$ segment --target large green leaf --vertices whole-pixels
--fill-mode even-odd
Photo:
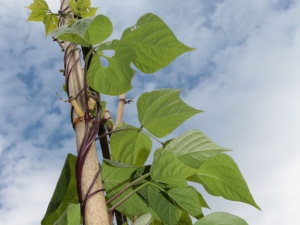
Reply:
[[[88,82],[91,87],[98,92],[109,95],[119,95],[127,92],[132,88],[131,81],[135,73],[135,71],[129,66],[135,56],[134,50],[128,45],[117,40],[114,41],[102,44],[98,49],[96,54],[93,56],[91,64],[88,73]],[[114,56],[110,57],[106,56],[103,52],[105,50],[114,50],[115,52]],[[100,61],[100,57],[104,58],[108,61],[109,65],[107,66],[101,65]]]
[[[183,209],[191,215],[196,218],[201,218],[202,216],[201,204],[198,198],[197,192],[195,189],[191,188],[187,187],[189,188],[173,188],[167,191],[167,194]]]
[[[228,151],[228,150],[217,145],[212,141],[203,133],[197,130],[190,130],[171,140],[165,148],[166,150],[170,151],[182,161],[186,164],[192,167],[198,168],[205,160],[223,152]]]
[[[208,215],[197,221],[194,225],[248,225],[248,223],[244,220],[241,218],[231,214],[223,212],[215,212]]]
[[[151,167],[150,172],[152,179],[157,182],[160,182],[168,184],[175,184],[188,177],[193,175],[197,173],[197,170],[193,168],[188,166],[182,162],[175,156],[170,152],[163,149],[157,149],[154,155],[154,160]]]
[[[157,137],[163,137],[167,135],[174,130],[185,121],[189,118],[198,113],[202,112],[201,110],[197,110],[189,106],[180,99],[179,94],[182,90],[166,89],[161,89],[150,92],[146,92],[141,95],[137,101],[138,117],[141,124],[144,127],[151,133]]]
[[[76,175],[75,170],[76,158],[73,154],[68,154],[60,176],[50,202],[47,209],[46,214],[40,224],[45,225],[53,224],[59,219],[61,215],[67,208],[69,204],[79,204],[78,199],[76,183]]]
[[[123,164],[119,164],[116,162],[112,163],[112,161],[104,160],[102,166],[101,175],[103,182],[103,184],[106,190],[106,196],[107,200],[108,200],[130,183],[133,174],[137,168],[129,165],[127,167]],[[147,204],[140,198],[138,194],[135,193],[118,207],[117,210],[127,216],[135,216],[133,215],[139,216],[148,213]],[[121,195],[109,204],[110,207],[114,205],[121,200],[130,193],[135,190],[132,187],[127,190]]]
[[[107,39],[111,35],[113,27],[111,22],[107,16],[101,15],[96,15],[98,16],[90,17],[78,20],[70,25],[66,25],[58,28],[54,30],[50,33],[53,37],[62,40],[71,42],[87,47],[97,44]]]
[[[207,160],[200,166],[201,172],[197,173],[193,180],[202,184],[208,193],[215,196],[221,196],[229,200],[238,201],[246,203],[251,205],[259,209],[259,206],[255,202],[245,181],[237,165],[231,157],[225,154],[219,154],[214,157]]]
[[[68,206],[68,207],[58,220],[53,224],[55,225],[80,225],[81,223],[81,219],[80,204],[72,204]]]
[[[182,213],[182,211],[170,200],[166,194],[162,192],[158,189],[151,185],[149,185],[144,188],[145,196],[147,200],[148,204],[148,206],[152,208],[157,215],[158,215],[160,219],[164,224],[169,225],[177,224]]]
[[[133,62],[136,67],[143,72],[148,73],[152,73],[166,66],[171,63],[174,59],[183,53],[184,53],[195,49],[190,48],[180,42],[175,36],[168,26],[157,16],[151,13],[147,13],[139,19],[135,25],[126,29],[123,33],[121,39],[122,42],[125,42],[133,47],[137,54],[137,56]]]
[[[133,129],[119,132],[112,134],[111,139],[111,147],[112,155],[113,159],[121,162],[136,166],[143,166],[146,161],[151,151],[152,145],[152,141],[148,136],[141,132],[139,128],[136,128],[126,123],[122,123],[115,129]]]

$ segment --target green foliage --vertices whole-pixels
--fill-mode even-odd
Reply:
[[[81,18],[91,17],[94,16],[98,8],[91,7],[91,5],[90,0],[69,0],[69,4],[71,9],[74,14],[74,16]]]
[[[195,223],[194,225],[247,225],[246,221],[234,215],[228,213],[222,212],[214,212],[216,213],[212,213],[204,217]]]
[[[40,224],[45,225],[53,224],[61,217],[61,213],[67,210],[69,204],[78,204],[78,199],[76,183],[76,177],[75,170],[76,158],[73,154],[68,154],[60,176],[53,194],[49,204],[45,215]],[[65,219],[60,219],[63,220]]]
[[[231,157],[225,154],[228,149],[223,148],[216,144],[200,131],[196,130],[190,130],[164,143],[157,139],[168,135],[189,118],[202,111],[193,108],[185,103],[179,96],[181,90],[167,89],[161,89],[143,93],[139,98],[137,102],[138,117],[141,127],[137,128],[125,123],[120,124],[111,136],[110,145],[112,156],[115,161],[109,160],[103,160],[101,175],[106,192],[106,199],[111,211],[116,209],[132,220],[136,216],[140,217],[133,225],[142,225],[150,223],[152,225],[192,225],[190,216],[200,219],[194,225],[243,225],[247,224],[243,219],[226,213],[214,213],[204,216],[201,208],[210,208],[202,196],[195,188],[188,186],[188,180],[202,184],[206,191],[212,195],[219,196],[229,200],[244,202],[258,208],[238,167]],[[47,4],[44,0],[35,0],[28,8],[32,11],[29,16],[28,21],[44,22],[46,33],[60,40],[71,42],[92,49],[85,60],[91,62],[88,71],[85,70],[85,77],[91,90],[105,95],[118,95],[128,92],[132,87],[131,82],[136,71],[130,67],[132,62],[143,73],[152,73],[170,64],[175,58],[184,53],[195,50],[181,43],[166,24],[156,15],[149,13],[141,17],[135,25],[124,30],[120,40],[107,41],[113,30],[112,24],[109,18],[103,15],[94,16],[97,8],[91,7],[90,0],[69,0],[70,7],[75,17],[68,25],[57,28],[59,15],[51,13]],[[41,225],[55,224],[59,225],[80,224],[80,208],[78,201],[76,186],[75,169],[76,157],[69,154],[67,158],[60,177],[44,218]],[[152,149],[152,142],[150,137],[163,145],[155,151],[152,165],[144,165]],[[103,112],[107,104],[101,100],[101,104]],[[112,50],[114,54],[110,56],[107,52]],[[70,16],[66,13],[60,16]],[[144,132],[144,127],[149,133]],[[108,126],[113,127],[112,122]]]
[[[191,180],[202,184],[208,193],[215,196],[221,196],[229,200],[238,201],[246,203],[251,205],[260,210],[259,206],[255,202],[245,181],[237,165],[231,157],[225,154],[219,154],[214,157],[207,160],[200,166],[200,172],[195,175]]]
[[[131,81],[135,73],[135,72],[130,66],[130,64],[133,60],[135,56],[135,53],[131,47],[125,43],[123,43],[118,40],[112,40],[114,41],[101,44],[98,49],[96,54],[94,54],[88,73],[88,82],[91,87],[95,90],[101,93],[109,95],[119,95],[128,91],[132,88]],[[103,52],[105,50],[111,50],[115,51],[114,56],[110,57],[106,56]],[[109,65],[107,66],[102,65],[100,61],[100,57],[104,58],[108,61]]]
[[[193,48],[188,47],[180,42],[178,40],[168,26],[157,16],[151,13],[147,13],[139,19],[135,25],[126,29],[123,33],[121,39],[122,42],[125,42],[131,46],[135,51],[137,55],[133,62],[136,67],[143,72],[148,73],[152,73],[166,66],[171,63],[174,59],[183,53],[194,50]]]
[[[138,167],[122,164],[108,160],[105,160],[102,165],[101,176],[103,180],[103,184],[106,190],[107,195],[106,196],[107,200],[108,200],[121,190],[127,185],[131,182],[131,178],[133,174],[137,169]],[[128,216],[133,216],[135,215],[139,216],[148,213],[147,205],[137,194],[134,194],[116,209]],[[109,206],[112,206],[121,200],[135,189],[131,188],[127,189],[124,193],[114,200]]]
[[[115,133],[111,136],[111,150],[114,160],[120,161],[134,166],[143,166],[146,161],[151,151],[152,147],[152,143],[150,138],[145,134],[139,131],[141,130],[125,123],[121,123],[116,129],[132,129],[125,132],[121,132]]]
[[[111,35],[112,31],[112,24],[108,17],[101,15],[90,17],[84,19],[78,20],[71,24],[60,27],[54,30],[50,33],[53,37],[61,40],[75,43],[85,47],[88,47],[99,43],[107,39]]]
[[[137,102],[138,117],[141,124],[144,127],[151,133],[157,137],[163,137],[169,134],[185,121],[189,118],[198,113],[202,112],[201,110],[197,110],[189,106],[180,99],[179,94],[182,90],[168,89],[161,89],[154,91],[150,92],[146,92],[141,95]]]
[[[68,207],[58,220],[53,224],[55,225],[79,225],[81,224],[80,209],[80,204],[72,204],[68,206]]]
[[[190,130],[171,140],[165,148],[167,150],[172,152],[176,156],[183,162],[188,165],[192,167],[198,168],[205,160],[223,152],[228,151],[228,150],[221,147],[217,145],[212,141],[204,134],[200,131],[196,130]]]

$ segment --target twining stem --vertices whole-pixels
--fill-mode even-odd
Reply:
[[[106,204],[109,204],[110,203],[118,197],[128,189],[134,185],[135,184],[149,176],[150,176],[150,173],[147,173],[145,174],[132,182],[127,185],[121,190],[106,202]],[[134,190],[138,190],[137,189],[139,190],[141,186],[144,186],[142,185],[138,188]],[[133,194],[129,194],[129,198],[131,195]],[[137,191],[132,192],[134,193]],[[127,197],[126,195],[125,199]]]
[[[146,183],[145,183],[140,186],[133,191],[129,194],[126,196],[115,205],[109,209],[109,213],[113,211],[120,205],[130,197],[137,192],[142,188],[150,183],[148,182]]]

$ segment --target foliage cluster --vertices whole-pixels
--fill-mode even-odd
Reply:
[[[135,127],[126,123],[118,125],[110,137],[110,147],[114,161],[105,159],[102,164],[101,174],[106,192],[106,198],[109,211],[116,209],[132,221],[138,216],[133,225],[146,225],[177,224],[192,225],[191,216],[199,220],[193,225],[204,225],[223,224],[242,225],[247,224],[244,220],[236,216],[221,211],[204,216],[201,208],[210,208],[202,196],[194,187],[190,186],[192,181],[201,184],[209,194],[230,200],[243,202],[258,208],[237,165],[229,155],[225,154],[228,150],[216,144],[200,131],[192,129],[164,143],[158,140],[169,134],[185,121],[201,111],[195,109],[183,102],[179,96],[181,90],[167,89],[160,89],[142,94],[137,101],[137,110],[140,127]],[[125,29],[119,40],[107,41],[113,30],[113,26],[109,18],[103,15],[95,15],[97,8],[91,7],[90,0],[69,0],[70,10],[75,16],[68,25],[58,27],[59,20],[58,15],[68,17],[70,12],[66,11],[53,14],[44,0],[36,0],[28,7],[31,11],[28,21],[44,21],[46,33],[59,40],[71,42],[91,49],[85,60],[91,62],[89,68],[85,70],[85,75],[89,85],[93,91],[103,94],[116,96],[127,92],[132,88],[131,81],[136,71],[130,66],[131,62],[142,72],[147,74],[152,73],[168,65],[178,56],[193,49],[181,43],[166,24],[156,15],[149,13],[141,17],[134,26]],[[73,225],[80,224],[80,207],[77,195],[75,169],[76,157],[70,154],[67,158],[52,198],[42,224]],[[144,165],[152,149],[152,139],[161,143],[161,147],[155,150],[152,165]],[[105,50],[113,50],[114,56],[105,55]],[[101,58],[105,58],[109,65],[104,64]]]

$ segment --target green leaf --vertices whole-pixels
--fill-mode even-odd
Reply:
[[[108,200],[121,190],[127,185],[131,182],[131,178],[133,174],[137,168],[129,165],[126,168],[124,164],[118,167],[111,164],[112,161],[105,160],[102,165],[101,176],[103,180],[103,184],[106,191],[106,196],[107,200]],[[139,216],[148,213],[147,204],[141,199],[137,193],[135,193],[118,207],[117,206],[117,210],[127,216],[135,216],[133,215]],[[135,190],[132,187],[127,190],[121,195],[109,204],[109,208],[114,205],[121,200],[130,193]],[[116,164],[118,162],[113,162],[116,166],[121,164]]]
[[[149,208],[150,206],[159,217],[161,221],[165,224],[171,225],[173,224],[177,224],[182,213],[182,211],[175,206],[170,200],[167,195],[151,185],[149,185],[145,187],[146,196]]]
[[[149,224],[152,219],[152,217],[150,213],[146,213],[148,214],[145,214],[141,216],[135,221],[133,225],[145,225]]]
[[[82,18],[85,18],[90,17],[95,15],[98,9],[98,7],[87,7],[89,8],[84,8],[83,11],[82,9],[80,13]]]
[[[146,161],[151,151],[152,145],[152,141],[148,136],[141,132],[139,128],[136,128],[130,125],[125,123],[121,123],[116,129],[133,129],[131,130],[127,130],[115,133],[112,134],[110,142],[111,144],[112,157],[115,160],[135,166],[143,166]]]
[[[150,172],[152,179],[156,181],[156,182],[160,182],[168,184],[173,184],[190,176],[198,172],[197,171],[197,170],[191,167],[190,167],[183,163],[170,152],[163,149],[157,149],[154,155],[154,160],[151,167]]]
[[[43,225],[53,224],[59,219],[61,215],[67,208],[69,204],[79,204],[78,199],[76,183],[76,177],[75,168],[76,160],[76,156],[72,155],[73,154],[68,154],[63,168],[52,197],[47,209],[46,213],[41,223]]]
[[[55,38],[62,40],[71,42],[87,47],[97,44],[107,39],[111,35],[112,31],[112,24],[108,17],[101,15],[95,16],[82,19],[76,21],[70,25],[59,27],[51,32],[51,35]]]
[[[123,33],[121,39],[122,42],[125,42],[131,46],[136,51],[137,55],[133,62],[136,67],[143,72],[148,73],[152,73],[166,66],[172,62],[175,58],[184,53],[195,49],[188,47],[180,42],[175,36],[168,26],[157,16],[151,13],[147,13],[139,19],[135,25],[126,29]]]
[[[103,94],[112,95],[116,96],[128,92],[132,88],[131,81],[135,73],[135,72],[130,66],[135,54],[132,48],[128,45],[117,40],[103,44],[98,48],[98,53],[93,56],[92,61],[90,67],[88,71],[88,82],[91,87],[98,92]],[[114,56],[110,57],[107,56],[102,53],[103,50],[114,50],[115,52]],[[109,65],[105,67],[100,62],[100,57],[104,58],[108,61]]]
[[[46,14],[47,14],[47,10],[35,10],[31,11],[31,12],[27,20],[28,21],[40,22],[44,22]]]
[[[187,187],[189,188],[173,188],[167,191],[167,194],[183,209],[187,212],[194,217],[199,219],[200,217],[201,219],[202,215],[201,205],[198,198],[197,192],[195,189],[191,188]]]
[[[98,8],[89,7],[91,6],[90,0],[69,0],[69,4],[72,11],[76,16],[83,18],[94,16]]]
[[[44,0],[34,0],[34,1],[31,5],[26,7],[27,8],[33,11],[36,10],[44,10],[48,11],[49,9],[47,2]]]
[[[241,218],[231,214],[223,212],[215,212],[208,215],[197,221],[194,225],[248,225],[248,223],[244,220]]]
[[[44,19],[45,27],[46,35],[47,37],[49,33],[58,27],[59,20],[57,16],[56,15],[48,14],[47,14]]]
[[[221,196],[229,200],[238,201],[246,203],[251,205],[260,210],[259,206],[255,202],[245,181],[237,165],[231,157],[225,154],[219,154],[214,157],[207,160],[200,166],[201,171],[194,176],[197,182],[202,184],[208,193],[215,196]]]
[[[192,221],[189,215],[187,214],[189,213],[183,212],[182,213],[182,214],[177,224],[178,225],[192,225]]]
[[[166,150],[170,151],[182,161],[186,164],[192,167],[198,168],[205,160],[223,152],[228,151],[228,150],[217,145],[212,141],[203,133],[197,130],[190,130],[173,139],[165,148]]]
[[[55,225],[80,225],[81,223],[81,219],[80,204],[72,204],[68,206],[68,207],[62,215],[54,224]]]
[[[150,92],[146,92],[141,95],[137,101],[138,117],[141,124],[144,127],[151,133],[157,137],[163,137],[169,134],[185,121],[189,118],[198,113],[202,112],[201,110],[197,110],[189,106],[180,99],[179,94],[182,90],[166,89],[161,89]]]

